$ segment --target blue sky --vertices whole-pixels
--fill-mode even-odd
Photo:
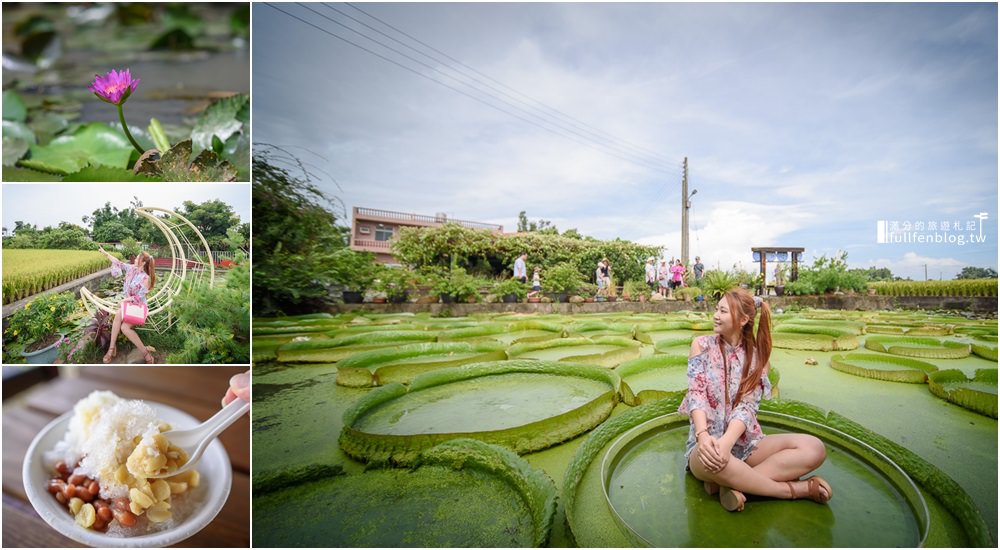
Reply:
[[[351,207],[364,206],[502,224],[513,232],[519,211],[604,240],[619,237],[667,247],[666,256],[680,255],[680,164],[688,156],[692,197],[690,247],[710,267],[751,266],[751,246],[805,246],[807,260],[846,249],[852,267],[890,267],[897,276],[951,278],[965,265],[997,268],[997,5],[987,4],[356,4],[365,13],[345,4],[276,7],[396,62],[389,62],[260,2],[253,5],[253,141],[287,147],[320,175],[319,186]],[[479,81],[469,88],[446,76],[455,59]],[[892,236],[902,242],[878,243],[878,221],[895,230],[910,224],[910,233]],[[562,130],[545,131],[556,115],[565,113]],[[435,56],[432,60],[389,39],[387,35]],[[391,51],[358,33],[392,46],[412,59]],[[424,77],[434,78],[466,92],[466,96]],[[437,50],[432,52],[399,31]]]

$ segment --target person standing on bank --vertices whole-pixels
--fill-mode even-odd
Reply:
[[[654,264],[656,259],[653,256],[646,259],[645,272],[645,280],[652,294],[657,292],[657,270]]]
[[[514,262],[514,270],[513,277],[523,283],[527,283],[527,276],[526,263],[527,253],[523,252]]]
[[[146,305],[146,296],[155,284],[155,263],[152,257],[145,251],[139,253],[130,265],[122,262],[100,247],[99,251],[107,256],[112,261],[112,276],[120,276],[124,270],[125,275],[124,286],[125,299],[137,304]],[[102,360],[107,365],[117,354],[116,343],[120,332],[142,352],[146,363],[155,363],[155,359],[149,348],[144,345],[132,324],[123,322],[120,312],[115,312],[109,348]]]
[[[689,390],[678,411],[689,416],[691,425],[686,449],[687,467],[694,477],[702,481],[707,494],[719,494],[721,505],[728,511],[742,511],[748,494],[784,499],[808,498],[824,505],[832,498],[832,488],[823,478],[816,476],[800,479],[804,475],[815,470],[825,461],[826,451],[823,442],[812,435],[791,433],[764,435],[756,417],[761,397],[770,397],[769,358],[772,347],[770,332],[771,314],[767,304],[743,289],[735,288],[726,292],[718,303],[714,317],[714,334],[698,337],[691,344],[688,366]],[[759,313],[758,329],[754,335],[754,321]]]
[[[701,261],[700,256],[695,256],[695,263],[692,267],[695,281],[695,286],[700,288],[701,284],[704,274],[705,266]]]

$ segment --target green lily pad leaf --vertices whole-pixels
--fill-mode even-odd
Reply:
[[[141,171],[149,175],[158,175],[165,181],[204,182],[236,181],[237,170],[228,162],[220,159],[212,150],[204,150],[191,162],[192,144],[191,140],[186,140],[176,144],[157,161],[146,163]]]
[[[230,137],[225,144],[220,157],[228,161],[237,169],[238,175],[238,181],[250,181],[250,158],[251,146],[249,134],[241,132]]]
[[[201,34],[205,25],[204,21],[200,15],[193,13],[188,5],[181,3],[169,5],[163,15],[162,22],[164,28],[172,29],[175,28],[181,29],[191,36],[197,36]]]
[[[3,92],[3,101],[2,105],[3,111],[3,120],[10,120],[20,122],[24,122],[27,117],[27,109],[23,101],[14,90],[10,89]]]
[[[35,143],[35,137],[32,131],[24,123],[4,120],[3,123],[3,166],[12,166],[22,157],[26,154],[30,146]]]
[[[2,160],[3,166],[13,166],[22,157],[26,154],[31,144],[23,138],[3,136],[2,141],[2,149],[3,147]],[[9,121],[4,121],[5,124]]]
[[[51,174],[21,167],[5,166],[2,167],[2,180],[5,182],[47,182],[60,181],[62,177]]]
[[[241,119],[244,108],[248,108],[250,97],[244,94],[240,94],[214,101],[199,117],[191,133],[193,152],[197,154],[206,149],[210,149],[212,145],[212,136],[217,136],[223,142],[227,141],[232,135],[244,128],[245,122]]]
[[[2,133],[3,137],[18,138],[22,139],[32,144],[35,144],[35,135],[32,130],[25,123],[5,120],[2,123]]]
[[[50,112],[43,112],[32,115],[29,125],[38,137],[38,143],[43,145],[51,141],[57,135],[66,130],[69,126],[68,120],[64,117],[58,114]]]
[[[53,140],[46,146],[31,146],[29,158],[19,161],[22,166],[44,171],[65,174],[76,172],[88,165],[99,164],[115,167],[127,168],[133,149],[123,134],[101,123],[91,123],[82,126],[70,135],[63,135]]]
[[[156,182],[161,180],[148,177],[142,174],[135,174],[130,170],[123,168],[116,168],[104,166],[87,166],[77,172],[66,175],[63,179],[64,182]]]

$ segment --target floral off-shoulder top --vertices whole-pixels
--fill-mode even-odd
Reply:
[[[764,436],[757,418],[757,411],[761,398],[771,398],[771,386],[766,373],[761,379],[761,383],[751,392],[743,397],[739,403],[726,403],[724,382],[728,382],[730,399],[734,398],[738,390],[745,359],[745,350],[742,344],[734,347],[723,341],[724,351],[719,347],[720,338],[715,334],[700,336],[697,342],[703,351],[688,360],[688,392],[677,411],[690,416],[692,410],[700,409],[706,413],[709,434],[717,438],[723,435],[730,421],[739,419],[747,428],[734,445],[731,454],[744,461]],[[685,456],[689,456],[697,443],[693,422],[690,427]],[[724,371],[724,364],[728,366],[728,376]],[[722,354],[726,354],[725,363]]]
[[[126,298],[131,298],[134,303],[146,305],[146,297],[148,290],[145,285],[149,276],[141,269],[132,264],[122,262],[115,259],[112,263],[112,276],[121,276],[124,269],[125,277],[123,288]]]

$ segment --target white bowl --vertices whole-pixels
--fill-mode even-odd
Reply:
[[[199,491],[203,491],[201,501],[184,520],[172,527],[154,533],[129,537],[116,537],[78,526],[66,507],[58,502],[47,490],[46,486],[53,473],[46,465],[43,459],[44,453],[53,449],[66,433],[73,411],[69,411],[51,422],[34,438],[25,456],[23,467],[23,482],[26,493],[33,507],[48,524],[62,534],[80,543],[95,547],[166,547],[192,536],[211,522],[225,504],[230,491],[232,479],[231,464],[222,443],[217,439],[210,444],[198,464],[198,469],[201,474]],[[174,429],[190,428],[200,424],[198,420],[183,411],[167,405],[146,401],[157,413],[158,418],[170,423]]]

